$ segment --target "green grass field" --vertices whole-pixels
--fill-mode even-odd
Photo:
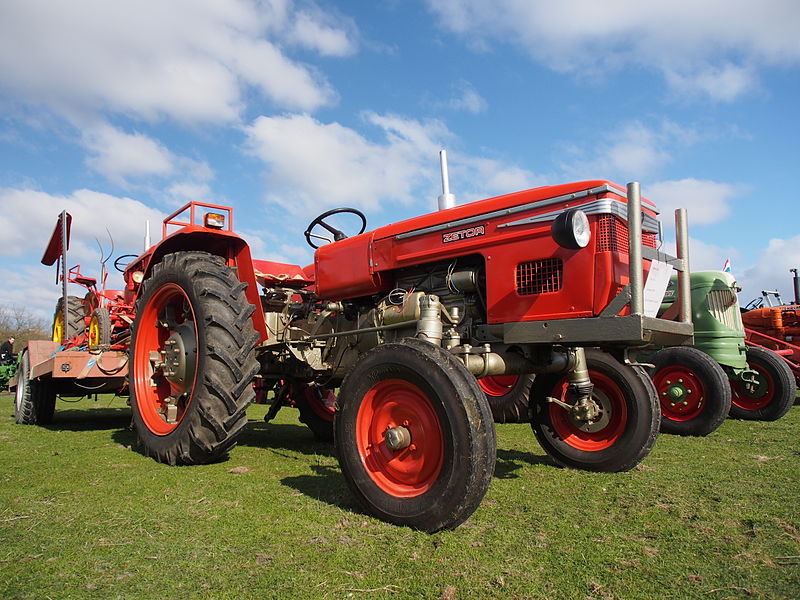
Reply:
[[[648,458],[631,473],[594,474],[555,467],[538,447],[527,425],[498,425],[498,459],[494,481],[479,510],[458,530],[430,535],[386,524],[360,513],[342,479],[331,447],[316,442],[291,409],[284,409],[274,424],[263,423],[264,406],[251,407],[248,427],[228,461],[200,467],[166,467],[136,452],[124,400],[105,398],[98,402],[58,403],[55,422],[47,428],[14,425],[12,396],[1,396],[0,413],[0,599],[364,598],[423,598],[452,600],[470,598],[624,599],[679,598],[800,598],[800,405],[777,423],[730,421],[704,440],[662,435]]]

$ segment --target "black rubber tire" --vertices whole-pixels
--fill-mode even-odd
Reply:
[[[687,436],[705,436],[716,430],[726,420],[731,408],[731,387],[727,376],[720,364],[707,354],[695,348],[689,347],[669,347],[658,351],[648,360],[655,365],[651,373],[658,395],[661,407],[661,432]]]
[[[333,425],[334,421],[334,413],[325,414],[325,402],[320,394],[329,392],[314,386],[301,384],[295,386],[292,392],[294,403],[299,412],[299,420],[309,428],[316,439],[323,442],[332,443],[334,439]]]
[[[235,445],[238,436],[247,423],[246,408],[255,399],[252,381],[259,369],[254,350],[258,337],[253,327],[251,316],[255,309],[247,300],[245,294],[246,284],[237,279],[235,269],[226,266],[221,258],[205,252],[187,251],[165,255],[160,263],[156,264],[147,280],[143,282],[141,295],[137,303],[130,350],[130,399],[134,425],[143,453],[160,462],[171,464],[205,464],[223,459]],[[145,382],[149,380],[150,373],[139,372],[141,363],[137,364],[137,350],[150,353],[144,346],[148,327],[142,323],[144,311],[156,293],[176,286],[182,290],[194,313],[194,328],[197,338],[197,357],[194,381],[184,413],[174,429],[163,434],[150,430],[142,413],[152,401],[143,393],[144,410],[138,398],[140,390],[146,391]]]
[[[53,340],[54,342],[62,343],[84,332],[85,328],[85,313],[82,299],[75,296],[67,296],[67,306],[66,317],[64,321],[64,328],[62,338],[57,340],[54,332]],[[62,310],[63,298],[59,298],[54,312],[52,332],[55,331],[55,325],[59,315]]]
[[[17,424],[36,425],[46,425],[53,421],[56,399],[55,388],[50,380],[30,380],[30,360],[28,352],[24,350],[20,359],[17,386],[15,394],[15,420]]]
[[[773,421],[781,418],[787,413],[795,402],[797,391],[797,384],[790,368],[780,356],[771,351],[755,347],[748,347],[746,356],[749,368],[759,371],[758,379],[760,383],[754,395],[747,392],[739,379],[731,379],[732,401],[730,412],[730,416],[738,419],[768,421]],[[772,397],[768,404],[757,408],[748,408],[748,404],[752,405],[755,400],[764,396],[769,393]]]
[[[494,419],[496,423],[524,423],[529,421],[528,415],[529,395],[534,378],[534,374],[521,374],[517,379],[513,386],[503,393],[494,385],[487,385],[484,379],[478,379],[479,384],[485,394]]]
[[[107,348],[111,342],[111,338],[112,326],[110,316],[108,309],[101,307],[94,309],[91,316],[89,328],[88,343],[90,350],[95,350],[101,348]],[[97,329],[97,344],[92,344],[92,328],[96,325]]]
[[[342,383],[334,426],[336,447],[342,472],[349,487],[367,512],[383,520],[428,532],[454,528],[466,520],[478,507],[492,479],[496,460],[496,446],[494,426],[487,401],[475,378],[451,353],[426,341],[410,338],[397,343],[387,343],[376,347],[363,356]],[[432,430],[417,425],[425,421],[417,412],[408,425],[412,443],[421,445],[420,449],[413,445],[397,452],[414,452],[409,459],[437,457],[433,462],[441,467],[425,474],[414,470],[413,477],[426,477],[425,484],[410,494],[388,489],[393,484],[379,483],[378,478],[392,475],[389,469],[375,468],[375,460],[392,453],[381,441],[379,452],[371,452],[372,445],[358,435],[358,424],[372,423],[380,429],[381,423],[368,419],[379,390],[385,385],[397,385],[411,391],[413,401],[395,402],[399,397],[388,393],[383,397],[403,411],[414,403],[428,412],[428,424],[433,423],[442,436],[425,436]],[[371,475],[367,463],[371,463],[376,479]]]
[[[631,470],[650,452],[658,435],[660,416],[659,403],[652,381],[642,368],[622,364],[609,354],[595,349],[586,349],[586,357],[590,376],[595,386],[593,396],[600,401],[614,393],[624,410],[610,411],[609,423],[597,432],[596,440],[563,420],[555,411],[566,411],[561,407],[546,400],[553,396],[566,402],[564,391],[566,380],[565,375],[551,374],[537,375],[532,387],[530,409],[531,426],[538,441],[549,456],[562,465],[591,471],[616,472]],[[606,441],[613,433],[616,437],[610,442]],[[555,415],[557,425],[552,424]]]

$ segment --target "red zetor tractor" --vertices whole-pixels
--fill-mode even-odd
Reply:
[[[101,275],[100,288],[95,278],[86,276],[80,272],[81,266],[77,265],[67,270],[66,265],[72,218],[70,214],[64,210],[60,215],[41,262],[48,267],[58,262],[62,287],[62,296],[56,304],[52,329],[52,341],[60,344],[65,348],[71,348],[87,346],[90,351],[103,350],[127,350],[130,326],[133,321],[133,306],[125,303],[122,291],[106,289],[107,272],[105,266],[107,259],[101,260]],[[86,289],[86,294],[82,297],[67,294],[67,284],[76,284]],[[120,261],[124,256],[117,259],[115,266],[121,271]]]
[[[533,189],[450,208],[366,232],[366,217],[354,208],[338,208],[317,216],[305,231],[306,240],[316,248],[314,266],[305,267],[254,260],[246,242],[232,232],[232,209],[192,202],[164,221],[164,239],[126,267],[126,301],[137,301],[129,367],[133,419],[143,451],[160,462],[188,464],[219,460],[234,444],[246,421],[245,410],[254,397],[253,379],[259,379],[259,390],[274,389],[273,412],[290,401],[320,430],[333,427],[339,463],[348,485],[367,511],[382,519],[428,531],[456,527],[475,510],[489,486],[496,458],[493,419],[478,377],[537,373],[529,398],[533,430],[546,452],[561,464],[600,471],[620,471],[632,468],[649,452],[656,438],[660,415],[654,386],[641,367],[627,363],[627,348],[649,343],[674,344],[692,340],[688,292],[685,211],[678,211],[678,259],[655,251],[658,224],[654,204],[640,199],[638,183],[624,189],[605,181],[588,181]],[[643,282],[658,261],[681,269],[681,321],[671,322],[645,315],[645,303],[656,311],[665,287]],[[349,238],[333,224],[338,213],[349,213],[360,219],[360,231]]]

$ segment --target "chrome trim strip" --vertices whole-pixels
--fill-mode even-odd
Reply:
[[[617,200],[608,198],[604,199],[599,199],[584,205],[579,206],[581,210],[588,215],[601,214],[612,214],[627,223],[627,208],[625,204]],[[497,225],[497,229],[508,227],[546,222],[553,220],[560,214],[570,209],[565,208],[520,220]],[[643,230],[652,233],[659,233],[659,221],[655,218],[643,213],[642,226]]]
[[[505,209],[483,214],[403,233],[396,235],[395,239],[401,240],[444,230],[463,226],[499,217],[507,216],[548,205],[584,198],[596,194],[610,192],[626,198],[626,191],[604,184],[604,185],[582,191],[555,197]],[[510,225],[506,224],[498,227]]]

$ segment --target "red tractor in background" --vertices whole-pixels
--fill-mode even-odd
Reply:
[[[234,446],[256,392],[274,392],[269,418],[286,404],[295,404],[316,433],[334,438],[341,469],[350,488],[369,513],[388,521],[430,531],[455,527],[475,510],[489,486],[495,465],[494,421],[478,378],[536,374],[530,393],[531,427],[544,450],[560,464],[599,471],[624,471],[642,461],[655,443],[660,415],[655,389],[642,368],[628,360],[628,349],[651,343],[678,344],[691,341],[685,211],[676,211],[677,259],[655,250],[659,228],[655,205],[640,198],[638,183],[623,188],[606,181],[585,181],[524,191],[449,208],[366,232],[366,217],[354,208],[335,208],[316,217],[304,232],[315,251],[314,264],[306,267],[252,259],[248,244],[233,232],[233,209],[192,202],[164,220],[163,239],[126,266],[123,304],[136,307],[130,347],[130,397],[135,428],[144,453],[163,463],[194,464],[219,460]],[[649,280],[666,263],[679,270],[679,319],[671,322],[653,316],[666,286]],[[359,232],[349,238],[332,220],[345,213],[359,220]]]
[[[61,344],[64,349],[86,347],[91,351],[106,350],[127,350],[133,316],[133,305],[125,303],[123,291],[105,289],[108,273],[105,264],[109,258],[101,258],[100,288],[96,279],[82,274],[80,264],[66,269],[66,251],[69,246],[72,216],[64,210],[59,217],[41,262],[48,267],[58,263],[57,270],[61,271],[62,295],[55,307],[52,330],[52,341]],[[67,294],[67,286],[70,282],[86,289],[86,294],[82,297]],[[115,267],[122,272],[121,261],[137,255],[124,255],[115,260]]]
[[[762,296],[751,301],[742,311],[742,320],[745,326],[746,340],[749,346],[771,350],[782,357],[792,371],[796,380],[800,386],[800,277],[797,269],[789,269],[793,276],[794,304],[783,305],[778,291],[763,290]],[[776,299],[777,305],[772,304],[772,297]]]

